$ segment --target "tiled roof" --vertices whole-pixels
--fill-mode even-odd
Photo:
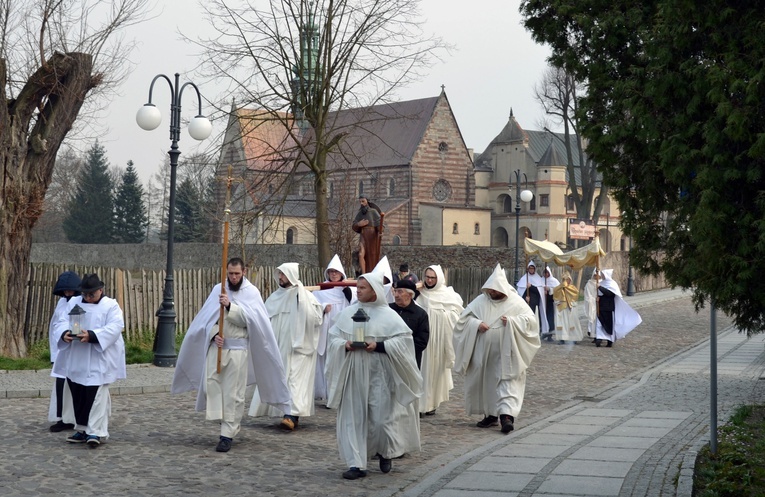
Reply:
[[[328,170],[360,165],[366,167],[405,165],[410,163],[418,147],[435,110],[439,97],[428,98],[338,111],[329,114],[327,127],[334,134],[343,134],[340,146],[328,156]],[[294,149],[295,143],[286,131],[282,120],[288,118],[286,114],[280,115],[278,119],[269,117],[268,112],[248,109],[238,109],[239,118],[245,152],[250,168],[271,168],[280,157],[276,150],[280,146],[284,149]],[[304,139],[309,144],[313,131],[309,129]]]

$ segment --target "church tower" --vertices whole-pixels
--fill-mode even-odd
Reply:
[[[303,133],[310,125],[305,119],[305,110],[308,105],[315,104],[315,99],[320,98],[316,91],[316,82],[320,73],[319,60],[320,31],[315,22],[314,3],[310,1],[306,23],[300,27],[300,51],[299,60],[292,68],[293,76],[291,87],[293,95],[293,105],[292,112],[300,129]]]

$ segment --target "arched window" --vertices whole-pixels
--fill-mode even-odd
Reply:
[[[479,223],[475,223],[474,226],[474,233],[475,235],[479,235],[480,233],[480,225]]]
[[[453,234],[459,234],[458,223],[454,223],[453,226]]]
[[[508,247],[508,233],[504,228],[500,227],[494,231],[492,238],[492,246],[497,247]]]
[[[327,191],[327,197],[329,198],[333,198],[334,192],[334,186],[333,182],[329,182],[328,188]]]
[[[296,230],[293,228],[288,228],[286,232],[286,244],[294,244],[296,241]]]
[[[358,195],[360,196],[364,194],[364,183],[363,181],[359,181],[358,188]]]
[[[394,235],[392,239],[392,244],[396,246],[400,245],[401,243],[401,237],[398,235]]]
[[[513,212],[513,200],[509,195],[504,197],[503,208],[503,212],[505,213],[509,213]]]
[[[391,197],[395,196],[395,181],[392,177],[389,181],[388,185],[388,189],[387,196]]]

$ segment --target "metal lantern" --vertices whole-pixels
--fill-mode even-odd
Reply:
[[[83,315],[87,312],[78,305],[75,305],[68,314],[69,318],[69,327],[70,333],[74,336],[79,335],[82,330],[82,323]]]
[[[369,315],[360,306],[352,317],[353,325],[353,337],[352,346],[355,348],[365,348],[367,344],[365,341],[367,329],[367,323],[370,319]]]

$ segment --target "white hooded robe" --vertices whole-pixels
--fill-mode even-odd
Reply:
[[[379,453],[382,457],[391,459],[420,449],[419,418],[416,411],[416,399],[421,395],[422,379],[415,360],[414,345],[411,331],[404,321],[386,303],[381,276],[375,272],[360,276],[370,284],[376,295],[376,301],[367,303],[359,302],[346,308],[329,331],[327,366],[328,380],[331,384],[329,406],[337,409],[337,437],[340,455],[348,467],[366,468],[368,458]],[[384,342],[385,352],[368,352],[364,349],[346,350],[346,341],[353,341],[353,315],[361,307],[369,316],[366,333],[368,340]]]

